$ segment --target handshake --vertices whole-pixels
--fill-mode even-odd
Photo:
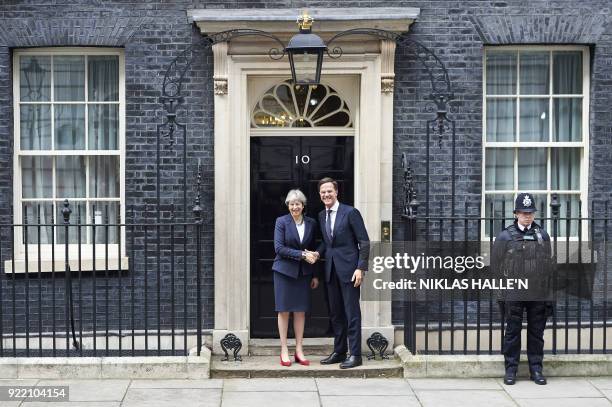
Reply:
[[[310,251],[306,249],[302,253],[302,258],[310,264],[314,264],[320,257],[319,253],[315,251]]]

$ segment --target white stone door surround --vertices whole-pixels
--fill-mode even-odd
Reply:
[[[250,264],[249,224],[250,204],[250,160],[249,156],[250,108],[247,91],[249,78],[260,76],[290,76],[287,57],[277,61],[269,58],[267,52],[271,44],[251,39],[229,43],[220,43],[213,46],[215,91],[214,104],[214,117],[215,229],[214,233],[215,313],[213,337],[213,353],[221,353],[219,341],[228,333],[233,333],[241,339],[244,353],[248,352],[250,312],[249,308]],[[362,212],[371,241],[381,240],[381,221],[391,221],[392,213],[393,93],[395,42],[349,37],[341,45],[345,52],[340,59],[324,58],[323,75],[358,75],[360,101],[355,120],[358,124],[355,135],[355,206]],[[387,13],[395,18],[372,20],[376,13],[365,13],[362,20],[324,21],[318,33],[316,24],[313,29],[325,39],[335,32],[356,26],[384,28],[399,31],[407,31],[410,23],[419,15],[417,9],[401,9],[402,13],[398,11]],[[394,330],[391,320],[391,303],[387,301],[362,301],[362,349],[367,350],[365,342],[373,331],[381,332],[389,341],[389,349],[394,347]],[[218,16],[206,11],[195,10],[189,14],[203,32],[218,32]],[[277,33],[295,33],[296,29],[287,29],[287,10],[282,10],[278,21],[259,21],[263,29]],[[224,29],[241,28],[238,20],[234,25],[224,22]],[[233,10],[245,18],[249,11]],[[295,19],[300,10],[293,10]],[[363,15],[365,9],[357,9]]]

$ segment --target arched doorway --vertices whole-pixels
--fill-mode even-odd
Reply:
[[[304,192],[308,200],[306,211],[308,216],[316,218],[323,206],[318,197],[317,181],[328,175],[339,181],[339,195],[342,202],[354,205],[354,159],[356,126],[353,109],[358,102],[358,76],[338,78],[328,77],[326,81],[317,87],[294,87],[286,80],[275,78],[252,78],[249,84],[250,112],[250,337],[277,337],[277,323],[274,302],[272,262],[275,256],[273,240],[275,218],[288,212],[283,200],[290,189],[299,188]],[[330,333],[325,283],[321,281],[320,287],[312,292],[312,308],[307,317],[305,336],[310,337],[326,336]]]

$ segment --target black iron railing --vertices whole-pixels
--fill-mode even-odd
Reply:
[[[588,206],[589,216],[584,216],[581,202],[563,201],[554,193],[548,209],[541,204],[536,221],[547,230],[551,238],[553,272],[552,276],[554,313],[547,322],[546,351],[553,353],[608,353],[612,345],[608,340],[611,289],[608,275],[612,273],[612,251],[608,247],[612,235],[609,202],[591,202]],[[424,298],[416,298],[413,292],[406,292],[402,298],[404,319],[404,342],[412,353],[437,354],[488,354],[499,353],[505,324],[496,296],[490,291],[476,298],[467,298],[451,291],[450,297],[427,293]],[[502,202],[490,201],[484,216],[481,204],[466,204],[452,216],[447,216],[441,202],[438,207],[430,209],[428,216],[418,216],[418,207],[411,181],[412,174],[407,170],[403,239],[408,242],[455,243],[459,245],[476,242],[490,252],[496,235],[513,221],[511,210]]]
[[[108,208],[99,212],[93,204],[90,217],[75,210],[69,201],[64,202],[60,218],[46,222],[38,215],[28,218],[28,210],[23,210],[23,223],[0,224],[0,356],[112,356],[185,355],[192,351],[199,354],[202,346],[203,320],[203,305],[202,210],[197,197],[192,221],[174,221],[174,210],[170,210],[170,218],[162,222],[147,219],[158,219],[154,213],[135,216],[130,208],[125,219],[110,216]],[[34,206],[29,213],[41,214],[41,206]]]

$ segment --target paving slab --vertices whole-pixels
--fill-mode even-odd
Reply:
[[[414,391],[415,390],[467,390],[471,389],[480,390],[502,390],[502,388],[498,381],[494,379],[436,379],[419,378],[415,379],[406,379]]]
[[[599,391],[606,397],[610,400],[612,400],[612,390],[608,389],[600,389]]]
[[[255,378],[251,379],[225,379],[224,381],[223,388],[224,392],[233,391],[239,392],[244,391],[273,392],[302,392],[306,391],[315,392],[317,391],[317,386],[315,380],[312,378],[284,378],[272,379]]]
[[[131,381],[130,388],[139,389],[160,389],[181,388],[204,389],[216,388],[220,390],[223,386],[223,380],[217,379],[201,379],[197,380],[189,379],[140,379]]]
[[[121,401],[125,395],[130,382],[129,380],[42,380],[36,385],[41,386],[69,386],[69,402],[81,401],[83,402],[106,401]]]
[[[221,399],[221,390],[219,389],[157,389],[135,389],[129,388],[122,404],[125,407],[138,407],[142,406],[153,407],[219,407]]]
[[[354,396],[365,395],[414,395],[414,393],[406,380],[402,379],[355,379],[333,378],[319,378],[315,380],[321,396],[342,395]]]
[[[223,407],[289,407],[320,407],[319,397],[316,392],[228,392],[224,392],[222,402]]]
[[[0,379],[0,386],[33,386],[37,384],[40,380],[38,379]]]
[[[55,402],[51,403],[47,402],[29,402],[21,404],[22,406],[29,407],[89,407],[117,407],[121,406],[121,402]]]
[[[415,396],[395,396],[379,395],[377,396],[321,396],[321,403],[323,407],[370,407],[378,405],[386,407],[420,407],[421,405]]]
[[[427,407],[431,406],[458,407],[463,407],[467,406],[474,407],[489,407],[493,406],[498,407],[515,407],[516,405],[512,399],[504,391],[498,390],[417,390],[415,393],[422,406]]]
[[[610,407],[612,404],[608,399],[604,398],[548,398],[544,399],[514,399],[520,407],[592,407]]]
[[[612,377],[595,377],[593,378],[589,378],[588,381],[597,388],[600,389],[612,389]]]
[[[509,386],[502,384],[503,388],[514,398],[572,398],[570,397],[579,398],[587,397],[597,398],[603,396],[602,392],[595,387],[585,378],[548,378],[548,384],[544,386],[537,385],[528,379],[522,379],[517,381],[515,385]],[[501,378],[498,382],[502,383]]]

